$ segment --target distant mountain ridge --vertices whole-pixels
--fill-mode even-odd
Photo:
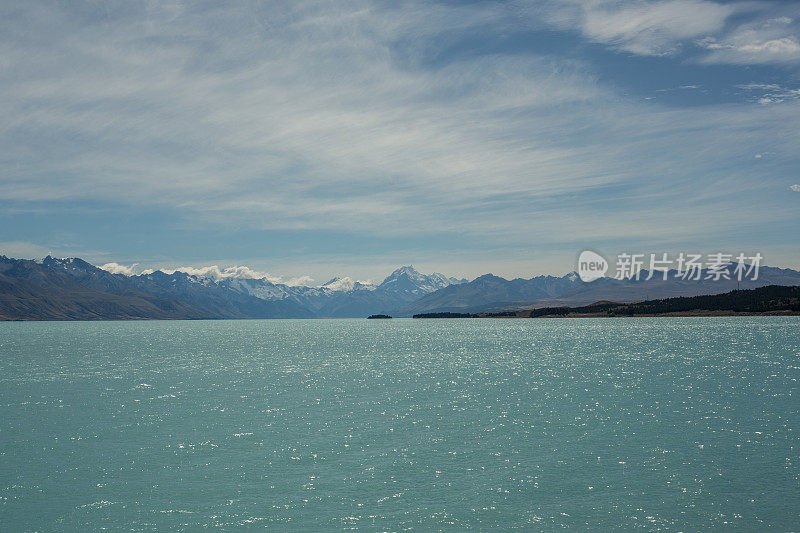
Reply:
[[[49,256],[40,261],[14,259],[0,256],[0,320],[183,319],[364,317],[379,313],[399,317],[435,312],[475,313],[550,307],[588,305],[598,301],[633,302],[651,299],[724,293],[738,288],[747,289],[771,285],[800,286],[800,271],[762,266],[758,281],[676,280],[673,270],[666,281],[659,276],[646,281],[647,272],[643,271],[639,280],[603,278],[589,283],[581,281],[576,273],[509,280],[488,273],[470,281],[451,278],[438,273],[422,274],[411,266],[400,267],[378,284],[365,283],[339,276],[318,287],[290,285],[265,278],[254,278],[248,268],[245,276],[198,275],[180,271],[147,271],[135,276],[109,272],[78,258],[58,259]]]
[[[412,303],[396,310],[394,316],[410,316],[414,314],[440,312],[475,313],[548,307],[585,305],[604,300],[624,303],[659,298],[718,294],[738,289],[749,289],[772,285],[792,286],[800,285],[800,272],[789,269],[761,266],[757,281],[745,280],[738,282],[734,279],[714,281],[706,279],[707,271],[701,271],[699,280],[679,278],[674,270],[668,272],[666,281],[660,272],[648,281],[649,271],[642,270],[638,279],[625,279],[603,278],[590,282],[583,282],[575,272],[562,277],[540,276],[529,279],[508,280],[491,274],[481,276],[466,284],[448,287],[427,295]]]
[[[300,318],[308,316],[308,310],[292,301],[262,299],[229,290],[217,283],[200,280],[196,277],[182,272],[176,272],[169,274],[160,271],[134,276],[126,276],[119,274],[112,274],[78,258],[58,259],[47,256],[41,263],[42,267],[53,272],[68,274],[81,285],[94,290],[118,296],[126,296],[134,293],[167,299],[191,310],[189,318]],[[166,318],[184,318],[180,313]]]
[[[563,317],[575,318],[584,317],[683,316],[721,316],[772,315],[787,316],[800,314],[800,286],[784,286],[770,285],[753,289],[742,289],[720,294],[650,300],[632,303],[598,302],[587,306],[567,307],[540,307],[536,309],[475,314],[447,312],[415,314],[413,318],[533,318],[544,317],[548,318]]]
[[[130,276],[108,272],[78,258],[59,259],[48,256],[41,261],[12,259],[0,255],[0,319],[66,320],[119,319],[175,319],[360,317],[405,305],[438,288],[465,281],[450,279],[440,274],[424,275],[409,266],[398,268],[378,286],[336,277],[321,287],[294,286],[278,283],[262,278],[200,276],[180,271],[152,271]]]
[[[404,266],[397,269],[377,285],[355,281],[347,277],[335,277],[320,287],[296,286],[276,283],[265,278],[257,279],[227,278],[215,283],[219,286],[224,287],[232,291],[270,300],[285,300],[294,302],[308,310],[309,316],[322,317],[361,317],[376,313],[380,314],[412,302],[422,296],[453,284],[465,283],[468,281],[450,278],[438,273],[428,275],[420,273],[411,266]]]

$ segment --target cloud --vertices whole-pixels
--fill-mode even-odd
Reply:
[[[555,13],[549,19],[564,28],[576,26],[590,40],[610,46],[618,50],[640,55],[653,56],[673,55],[681,50],[683,42],[720,31],[729,16],[736,12],[736,7],[703,0],[675,0],[659,2],[580,1],[555,4]]]
[[[800,61],[800,42],[797,35],[800,30],[794,19],[787,17],[777,17],[745,23],[721,37],[707,37],[698,41],[698,45],[710,52],[700,60],[706,63],[754,64],[771,64],[794,63]]]
[[[265,279],[274,283],[279,283],[282,278],[263,272],[255,271],[246,266],[235,266],[222,268],[217,265],[209,265],[211,266],[198,267],[184,266],[171,269],[158,269],[165,273],[170,274],[177,272],[181,272],[203,279],[218,281],[230,278],[239,279]],[[152,268],[142,273],[150,273],[154,271]]]
[[[7,241],[3,242],[0,242],[0,255],[5,255],[9,257],[33,259],[34,258],[41,258],[51,253],[51,250],[37,244],[21,241]]]
[[[800,184],[794,184],[789,187],[791,191],[800,192]]]
[[[102,265],[98,267],[113,274],[121,274],[127,276],[133,276],[137,274],[135,268],[139,263],[134,263],[129,266],[122,265],[115,262],[111,262]]]
[[[108,254],[104,251],[87,249],[67,242],[63,242],[57,245],[51,245],[17,240],[15,241],[0,241],[0,255],[22,259],[41,259],[48,255],[61,258],[70,257],[90,257],[97,261],[106,261]]]
[[[299,1],[279,6],[242,2],[231,4],[108,4],[98,12],[27,2],[0,21],[0,61],[3,66],[0,139],[0,206],[96,205],[167,211],[190,236],[210,230],[265,232],[320,231],[383,239],[443,235],[473,246],[506,245],[515,249],[598,238],[661,240],[683,234],[737,231],[729,213],[749,208],[764,181],[780,184],[786,173],[762,159],[762,183],[754,184],[741,156],[772,149],[787,166],[796,161],[796,129],[800,108],[787,98],[783,106],[725,105],[679,109],[630,100],[618,87],[604,83],[602,65],[537,51],[482,48],[483,38],[542,24],[533,15],[555,6],[549,22],[621,51],[647,55],[672,55],[710,34],[722,44],[738,4],[677,0],[666,2],[579,2],[534,4],[529,12],[518,4],[492,3],[453,4],[317,3]],[[788,220],[786,211],[769,208],[754,213],[748,223]],[[243,275],[215,266],[192,270],[216,278]],[[695,226],[698,211],[708,219],[700,231]],[[518,21],[517,8],[531,16]]]
[[[784,5],[762,2],[719,3],[705,0],[634,1],[616,0],[568,1],[552,2],[541,16],[559,28],[577,30],[588,39],[617,50],[643,56],[672,56],[680,54],[695,56],[697,46],[705,53],[696,60],[705,63],[752,64],[789,64],[800,61],[800,44],[797,20],[800,10],[790,4]]]
[[[792,89],[776,84],[769,84],[749,83],[751,84],[738,85],[737,88],[741,89],[751,94],[753,101],[763,105],[783,102],[787,100],[791,100],[800,99],[800,89]]]
[[[35,34],[48,34],[47,44],[32,41],[16,31],[6,35],[10,76],[0,108],[8,120],[0,142],[19,158],[1,166],[0,196],[17,202],[90,200],[156,206],[179,210],[195,224],[258,224],[257,228],[404,232],[425,231],[432,226],[420,222],[436,208],[442,215],[483,199],[489,191],[560,192],[606,183],[615,178],[571,167],[571,151],[554,145],[547,131],[524,135],[536,112],[557,117],[559,107],[588,105],[599,93],[591,74],[578,62],[498,55],[453,61],[438,69],[418,68],[397,57],[395,42],[412,32],[418,38],[408,56],[424,52],[440,34],[465,28],[480,29],[502,17],[488,8],[456,9],[440,7],[405,11],[402,16],[365,5],[360,9],[331,6],[323,18],[307,4],[298,2],[296,11],[261,10],[255,5],[206,11],[190,5],[181,15],[110,10],[102,24],[85,21],[71,13],[31,7],[22,23]],[[42,161],[37,146],[51,155]]]

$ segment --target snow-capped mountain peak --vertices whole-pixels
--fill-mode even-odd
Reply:
[[[409,265],[407,266],[403,266],[395,270],[388,276],[384,280],[381,285],[392,283],[405,278],[415,280],[423,280],[427,277],[418,271],[413,266]]]
[[[398,293],[402,293],[410,295],[423,295],[453,284],[451,279],[439,273],[434,273],[430,275],[426,275],[419,272],[413,266],[409,265],[398,268],[393,272],[379,285],[378,289],[384,292]]]

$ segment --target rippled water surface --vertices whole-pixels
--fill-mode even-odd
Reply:
[[[792,530],[800,527],[800,318],[751,318],[331,320],[64,323],[0,323],[0,530],[151,530],[249,527],[310,530],[553,529],[569,526],[581,529],[634,528],[689,530],[721,528]]]

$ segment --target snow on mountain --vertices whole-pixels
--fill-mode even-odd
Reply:
[[[423,274],[409,265],[398,268],[377,285],[367,282],[358,281],[346,276],[335,277],[323,285],[316,287],[303,284],[314,280],[307,278],[297,278],[289,281],[241,266],[222,268],[215,265],[197,268],[193,267],[181,267],[173,269],[145,270],[136,275],[133,266],[129,267],[115,263],[107,263],[101,268],[112,274],[119,274],[128,277],[175,287],[203,286],[209,289],[228,291],[234,295],[254,297],[260,300],[291,303],[308,309],[317,316],[353,317],[394,310],[440,289],[468,281],[448,277],[440,273]],[[63,268],[75,268],[68,263]]]
[[[349,277],[334,277],[329,281],[321,286],[332,291],[348,291],[353,290],[356,282]]]
[[[174,271],[170,274],[160,271],[130,276],[111,272],[94,266],[79,258],[57,259],[48,256],[41,261],[39,274],[51,272],[68,275],[72,284],[77,283],[85,289],[96,292],[93,297],[90,293],[71,295],[79,299],[87,297],[98,298],[104,303],[96,309],[86,308],[86,312],[95,316],[116,316],[117,311],[127,316],[160,316],[180,318],[294,318],[316,316],[313,311],[289,299],[267,299],[254,297],[246,292],[234,291],[208,278],[200,278],[181,271]],[[143,315],[137,315],[142,305],[148,307],[154,304],[159,312],[149,311]],[[133,307],[126,307],[124,313],[118,309],[118,305],[130,303]]]
[[[107,264],[103,270],[77,258],[58,259],[47,256],[39,262],[8,259],[0,256],[0,266],[5,265],[4,275],[14,272],[33,287],[60,287],[69,298],[63,301],[76,317],[108,312],[110,316],[142,316],[178,318],[361,317],[376,314],[407,316],[419,312],[451,311],[470,312],[542,306],[581,305],[601,300],[628,301],[719,293],[768,285],[800,286],[800,271],[761,266],[758,281],[711,280],[704,274],[698,280],[682,279],[671,273],[666,280],[656,277],[649,280],[645,270],[640,280],[605,278],[586,284],[573,272],[561,277],[549,276],[508,280],[488,273],[467,283],[435,273],[428,275],[420,273],[411,266],[399,267],[377,286],[338,276],[321,287],[297,286],[270,281],[267,277],[255,278],[252,270],[233,267],[226,269],[195,269],[191,274],[182,270],[156,271],[129,276],[124,274],[130,267],[116,268]],[[97,312],[86,306],[89,301],[103,302]]]
[[[409,265],[398,268],[393,272],[378,286],[378,290],[387,293],[405,294],[410,295],[421,296],[435,291],[455,283],[451,279],[439,273],[434,273],[430,275],[426,275],[421,273]]]
[[[294,294],[291,288],[285,285],[273,283],[266,278],[257,279],[249,278],[238,278],[230,277],[218,281],[217,284],[233,291],[251,295],[258,298],[266,300],[281,300],[289,298]]]
[[[113,274],[121,274],[127,276],[147,276],[159,271],[170,276],[178,273],[187,275],[190,281],[205,285],[222,283],[228,280],[259,280],[265,287],[259,287],[255,284],[245,284],[249,287],[238,286],[238,292],[248,293],[252,292],[257,293],[264,299],[282,299],[288,296],[280,289],[274,289],[274,286],[299,287],[308,287],[314,280],[309,276],[300,276],[285,280],[281,277],[262,272],[256,271],[246,266],[235,266],[222,268],[216,265],[197,267],[186,266],[174,268],[145,269],[138,273],[136,271],[137,263],[127,266],[115,262],[111,262],[98,267]]]
[[[320,287],[335,292],[347,292],[355,290],[373,290],[377,287],[373,285],[365,282],[356,281],[349,277],[335,277]]]
[[[396,270],[378,285],[357,281],[349,277],[335,277],[320,287],[294,286],[278,283],[273,283],[267,279],[239,279],[231,277],[215,282],[233,291],[239,292],[267,300],[290,300],[315,312],[319,316],[360,316],[393,309],[439,289],[450,285],[455,282],[444,275],[436,273],[429,275],[422,274],[409,265]],[[454,280],[457,284],[463,280]]]

